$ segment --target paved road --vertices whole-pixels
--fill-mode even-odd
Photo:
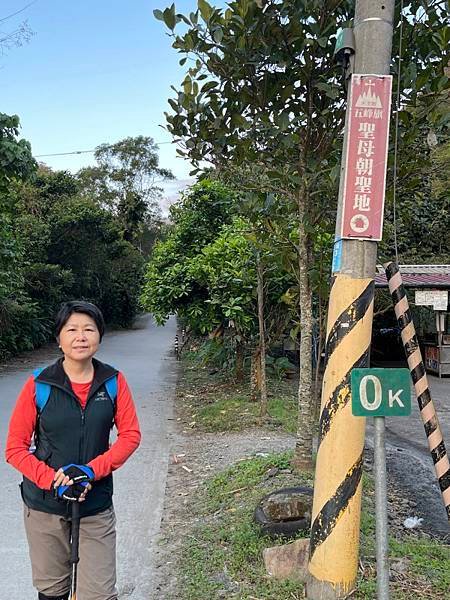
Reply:
[[[143,437],[141,446],[125,466],[115,474],[115,505],[118,521],[118,571],[120,596],[129,600],[148,600],[152,591],[153,542],[159,529],[164,497],[168,460],[170,427],[172,416],[172,397],[176,380],[176,365],[171,350],[175,334],[175,321],[171,319],[164,328],[157,328],[149,316],[139,320],[134,330],[109,333],[104,339],[98,357],[122,370],[129,381],[138,411]],[[32,587],[18,489],[19,475],[1,458],[0,463],[0,504],[2,513],[0,555],[0,598],[32,600],[36,597]],[[9,417],[17,395],[28,373],[37,367],[52,361],[58,355],[53,348],[30,353],[20,362],[16,361],[0,375],[0,433],[3,451]]]
[[[387,438],[393,442],[397,441],[410,446],[418,456],[422,457],[434,472],[433,463],[428,448],[427,438],[426,438],[415,394],[414,388],[412,388],[412,413],[410,417],[397,417],[387,419]],[[448,451],[450,451],[450,378],[446,377],[440,379],[436,376],[428,374],[428,379],[432,397],[438,416],[442,432]]]
[[[386,419],[387,464],[388,472],[393,475],[402,488],[406,497],[412,499],[416,505],[415,515],[423,518],[425,529],[431,533],[441,536],[450,535],[450,530],[436,477],[415,394],[412,386],[412,414],[408,417],[393,417]],[[438,416],[447,450],[450,454],[450,378],[439,378],[433,375],[428,375],[431,393]],[[373,431],[372,418],[367,420],[368,444],[372,447]]]

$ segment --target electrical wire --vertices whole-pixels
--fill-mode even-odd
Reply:
[[[62,156],[80,154],[91,153],[95,152],[95,148],[94,150],[84,150],[69,152],[48,154],[36,155],[35,158],[41,158],[45,157]]]
[[[403,18],[404,0],[400,0],[400,20],[399,43],[398,71],[397,74],[397,87],[396,110],[395,125],[394,148],[394,162],[393,185],[393,213],[394,235],[394,244],[396,265],[398,265],[398,253],[397,230],[396,192],[397,188],[397,170],[398,148],[398,133],[399,123],[400,101],[401,72],[402,50],[403,26]]]
[[[93,150],[81,150],[68,152],[56,153],[47,154],[35,155],[34,158],[39,158],[50,157],[61,156],[76,155],[89,153],[93,153],[97,150],[95,149],[91,149]],[[165,144],[171,144],[173,143],[169,141],[167,142],[154,142],[154,145],[159,146]]]
[[[38,0],[34,0],[28,4],[21,9],[17,11],[6,16],[7,17],[0,18],[0,22],[6,21],[7,20],[21,13],[31,6],[38,2]]]

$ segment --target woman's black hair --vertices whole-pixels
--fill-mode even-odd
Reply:
[[[56,336],[58,337],[61,330],[67,322],[73,313],[79,313],[86,314],[94,320],[100,334],[100,342],[104,334],[105,326],[103,315],[99,308],[93,304],[85,301],[71,301],[63,304],[57,314],[55,320],[55,324]]]

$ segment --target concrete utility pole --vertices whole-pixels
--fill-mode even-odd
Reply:
[[[353,368],[369,366],[369,349],[371,338],[373,311],[374,279],[378,244],[374,241],[346,240],[342,242],[342,255],[339,267],[335,270],[330,296],[327,329],[327,361],[323,383],[318,447],[312,516],[309,574],[307,585],[307,597],[311,600],[331,600],[343,598],[353,589],[357,577],[361,500],[361,482],[365,429],[365,418],[354,418],[351,411],[350,376]],[[354,73],[386,75],[390,70],[395,0],[356,0],[354,27],[355,42]],[[347,136],[346,128],[339,194],[336,233],[340,236],[343,207],[343,169]]]

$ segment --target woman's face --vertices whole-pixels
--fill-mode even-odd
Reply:
[[[100,341],[100,335],[95,322],[91,317],[83,313],[73,313],[62,328],[59,335],[59,343],[62,351],[66,357],[72,360],[85,362],[91,359],[98,349]]]

